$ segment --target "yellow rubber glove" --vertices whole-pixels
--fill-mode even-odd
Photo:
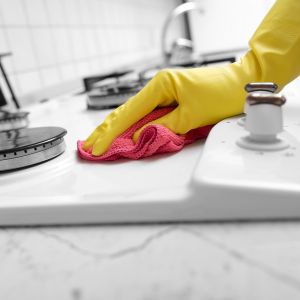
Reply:
[[[92,148],[92,155],[99,156],[106,151],[114,139],[139,120],[159,106],[177,105],[173,111],[150,124],[160,124],[179,134],[183,134],[192,129],[211,124],[215,124],[222,119],[242,113],[245,97],[244,86],[250,82],[275,82],[281,89],[300,74],[300,0],[278,0],[266,16],[249,42],[250,50],[240,61],[226,66],[216,67],[208,67],[176,70],[172,69],[162,70],[136,95],[108,115],[103,123],[98,126],[85,142],[83,146],[85,150]],[[136,141],[141,130],[133,136]]]

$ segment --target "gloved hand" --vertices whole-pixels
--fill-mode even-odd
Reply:
[[[85,150],[92,149],[92,155],[99,156],[106,151],[114,139],[139,120],[159,106],[177,105],[175,109],[170,113],[150,124],[160,124],[179,134],[183,134],[194,128],[216,123],[225,118],[241,113],[243,108],[245,96],[244,86],[249,82],[275,82],[281,88],[300,74],[300,0],[278,0],[264,19],[253,36],[249,43],[250,49],[246,55],[238,62],[223,67],[208,67],[188,69],[169,69],[160,71],[140,92],[107,116],[103,123],[98,126],[85,142],[83,146]],[[143,127],[134,136],[135,141]]]

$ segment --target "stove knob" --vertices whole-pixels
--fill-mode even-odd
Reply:
[[[242,147],[248,149],[266,151],[281,150],[287,148],[288,144],[283,140],[278,138],[277,136],[283,129],[282,106],[286,101],[285,97],[279,94],[274,94],[268,91],[260,91],[258,92],[250,92],[247,96],[246,101],[248,108],[245,124],[245,128],[249,133],[249,135],[238,140],[237,144]]]
[[[245,89],[248,93],[258,91],[263,91],[273,93],[276,91],[278,87],[277,84],[270,82],[260,82],[256,83],[248,83],[245,87]]]
[[[258,82],[256,83],[249,83],[245,86],[245,90],[249,93],[254,92],[268,93],[266,94],[274,93],[277,89],[278,88],[277,84],[270,82]],[[238,125],[243,126],[245,125],[246,116],[242,117],[238,120]],[[247,115],[249,106],[249,105],[246,100],[245,102],[243,111],[245,115]]]

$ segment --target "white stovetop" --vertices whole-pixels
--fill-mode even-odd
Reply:
[[[300,192],[299,172],[297,166],[300,162],[299,149],[300,140],[298,118],[299,113],[299,80],[292,83],[286,90],[288,102],[284,107],[286,131],[298,138],[298,142],[285,152],[276,152],[258,156],[256,152],[251,153],[236,146],[235,141],[246,132],[239,126],[234,118],[222,121],[213,128],[204,148],[204,140],[188,146],[178,153],[157,156],[137,161],[124,160],[116,162],[94,163],[77,158],[76,143],[78,139],[85,139],[103,120],[109,111],[87,111],[85,96],[64,96],[45,103],[29,107],[31,126],[61,126],[68,130],[65,140],[67,148],[63,154],[52,160],[36,166],[14,172],[0,174],[1,193],[0,206],[0,225],[19,225],[100,223],[174,221],[223,220],[300,217],[300,208],[298,199]],[[259,172],[259,178],[256,170],[263,170],[267,172]],[[241,206],[241,199],[246,202]],[[281,185],[279,180],[285,180]]]
[[[101,123],[110,110],[95,111],[87,110],[85,96],[66,96],[28,108],[30,112],[30,127],[45,126],[61,126],[69,131],[65,137],[66,151],[58,157],[45,163],[29,168],[9,173],[0,174],[0,183],[3,187],[1,194],[9,198],[16,196],[41,198],[55,196],[82,196],[92,194],[118,194],[122,195],[149,191],[161,188],[184,186],[189,178],[196,161],[201,153],[202,142],[197,143],[176,154],[170,155],[164,155],[137,161],[124,160],[115,163],[111,162],[97,163],[85,161],[77,157],[76,143],[79,139],[83,140]]]
[[[30,127],[43,126],[60,126],[68,130],[65,140],[67,147],[64,153],[51,161],[29,168],[12,172],[0,174],[1,195],[0,206],[0,224],[46,224],[82,223],[93,222],[91,215],[95,211],[92,206],[87,213],[82,213],[81,206],[86,203],[107,204],[131,202],[138,198],[140,202],[147,198],[149,194],[155,193],[159,196],[151,197],[154,202],[160,200],[160,190],[172,192],[169,200],[177,199],[182,200],[181,194],[176,191],[186,187],[189,182],[193,170],[201,154],[204,141],[199,141],[192,145],[188,146],[181,152],[167,155],[161,155],[137,161],[124,160],[115,162],[96,163],[82,160],[77,156],[76,143],[78,139],[85,139],[102,121],[110,111],[106,110],[100,111],[91,111],[86,109],[86,100],[84,95],[78,96],[66,96],[41,104],[30,107]],[[13,210],[21,208],[22,212],[17,211],[6,220],[8,213],[3,208]],[[44,212],[40,211],[31,216],[32,208],[41,207]],[[102,217],[96,216],[96,223],[105,219],[107,214]],[[67,219],[62,206],[69,210]],[[133,216],[127,214],[127,219],[136,221]],[[71,206],[75,208],[77,212],[70,210]],[[100,212],[103,216],[102,208],[98,208]],[[145,207],[146,215],[149,210]],[[107,221],[114,221],[117,217]],[[112,209],[118,209],[118,205]]]

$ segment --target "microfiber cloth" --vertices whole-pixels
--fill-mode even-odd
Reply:
[[[167,107],[155,110],[133,125],[122,134],[114,140],[109,149],[105,153],[100,156],[96,156],[92,155],[91,150],[85,151],[82,146],[84,141],[78,141],[77,143],[78,153],[81,158],[93,161],[113,161],[122,158],[127,158],[135,160],[154,155],[154,154],[175,152],[181,150],[185,145],[190,144],[199,139],[207,137],[213,125],[206,126],[191,130],[185,134],[181,135],[177,135],[167,128],[161,125],[152,124],[144,128],[139,137],[136,143],[133,140],[133,136],[136,131],[143,126],[148,123],[163,116],[173,110],[174,108]]]

